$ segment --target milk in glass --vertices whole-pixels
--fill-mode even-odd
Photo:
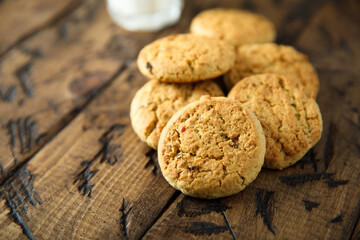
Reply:
[[[107,0],[107,6],[109,14],[113,21],[122,27],[128,30],[133,31],[155,31],[159,30],[164,27],[173,24],[178,21],[180,17],[183,4],[183,0]]]

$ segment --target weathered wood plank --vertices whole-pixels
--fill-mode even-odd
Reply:
[[[49,24],[67,12],[70,11],[81,2],[77,0],[74,1],[70,0],[57,1],[35,0],[30,1],[24,0],[14,0],[6,1],[0,1],[0,56],[12,46],[13,46],[19,41],[28,36],[37,30]]]
[[[353,231],[351,238],[351,240],[356,240],[360,239],[360,223],[359,218],[358,216],[358,221]],[[360,216],[360,213],[359,214]]]
[[[321,140],[315,147],[313,152],[308,154],[301,162],[290,168],[282,171],[263,170],[253,184],[237,195],[217,201],[205,201],[182,196],[176,200],[148,232],[143,239],[161,238],[166,239],[196,239],[201,238],[220,239],[233,239],[222,213],[218,210],[221,205],[238,240],[239,239],[348,239],[351,235],[357,222],[360,209],[360,180],[358,176],[360,169],[360,114],[360,95],[359,68],[353,67],[359,56],[360,51],[358,43],[360,36],[357,22],[353,21],[353,2],[331,2],[319,11],[295,45],[309,55],[319,71],[321,86],[318,101],[324,118],[324,132]],[[335,39],[319,34],[319,27],[325,27],[332,35],[340,37]],[[328,42],[335,42],[335,45],[328,46]],[[217,204],[217,208],[211,207]]]
[[[27,223],[34,237],[40,239],[89,237],[93,239],[100,238],[114,239],[120,237],[139,238],[150,225],[175,192],[157,172],[153,170],[154,166],[147,155],[150,148],[139,142],[131,127],[128,113],[130,101],[137,88],[146,81],[133,65],[105,91],[103,95],[90,104],[88,108],[81,113],[50,143],[43,148],[28,164],[28,168],[35,177],[34,188],[41,195],[42,205],[36,208],[31,206],[28,211],[29,220]],[[0,235],[9,239],[15,239],[22,236],[21,228],[16,223],[9,223],[8,210],[3,200],[1,204],[2,213],[0,217]],[[85,188],[79,190],[78,187],[95,185],[91,192],[92,198],[88,197],[88,193]],[[12,184],[8,181],[3,185],[3,189]],[[110,158],[101,163],[104,154]],[[89,172],[80,173],[89,166]],[[92,177],[91,172],[99,171]],[[7,195],[11,196],[12,192],[8,190]],[[80,164],[85,161],[92,162],[91,164],[86,163]],[[79,180],[73,184],[79,175]],[[14,186],[9,189],[17,188]]]
[[[65,20],[50,28],[42,31],[30,38],[20,45],[14,48],[2,57],[0,67],[0,88],[5,96],[0,101],[0,161],[6,174],[34,153],[74,117],[79,110],[96,94],[98,90],[107,85],[122,69],[127,62],[135,57],[140,47],[153,36],[149,34],[142,34],[140,38],[135,34],[128,33],[115,26],[108,17],[103,0],[83,1],[83,5]],[[31,138],[32,143],[29,144],[30,128],[33,123],[33,133],[38,135]],[[14,123],[11,132],[9,126],[10,122]],[[26,128],[25,121],[29,116],[28,125]],[[0,174],[0,180],[4,178],[4,174]],[[38,136],[45,136],[39,140]]]
[[[346,71],[350,74],[359,74],[360,64],[360,46],[359,42],[360,30],[359,26],[360,18],[360,5],[358,1],[352,0],[348,0],[346,1],[334,1],[332,7],[325,8],[326,13],[316,15],[313,20],[311,26],[304,31],[296,45],[301,51],[305,52],[318,70],[324,70],[326,69]]]

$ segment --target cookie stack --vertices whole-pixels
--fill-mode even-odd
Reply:
[[[173,35],[154,41],[141,50],[138,57],[138,69],[150,79],[136,94],[132,102],[130,114],[132,125],[139,138],[153,148],[158,150],[158,159],[164,178],[175,188],[188,195],[201,198],[217,198],[232,195],[242,190],[256,178],[263,166],[274,169],[282,169],[292,165],[301,159],[320,139],[322,131],[322,120],[320,111],[315,99],[319,89],[319,81],[315,70],[304,55],[289,46],[273,44],[276,34],[274,25],[264,17],[250,12],[232,9],[212,9],[201,13],[193,19],[190,28],[191,33]],[[229,92],[227,98],[213,79],[222,77]]]

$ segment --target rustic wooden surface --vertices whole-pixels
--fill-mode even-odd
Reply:
[[[25,0],[9,1],[3,0],[1,4],[0,13],[0,56],[11,47],[16,45],[21,40],[32,34],[38,30],[64,16],[68,10],[79,4],[78,0],[49,1],[43,0],[37,0],[29,1]]]
[[[360,65],[360,4],[357,0],[339,1],[278,0],[270,1],[186,1],[180,23],[156,33],[130,33],[115,26],[108,17],[103,0],[77,1],[61,1],[51,4],[47,1],[2,0],[0,5],[0,160],[3,170],[1,174],[0,239],[141,239],[182,239],[187,238],[236,239],[359,239],[360,187]],[[294,166],[282,171],[263,170],[253,184],[237,195],[217,200],[208,201],[187,197],[170,187],[162,177],[156,162],[156,153],[139,140],[131,128],[129,116],[129,106],[134,93],[147,81],[138,71],[134,61],[139,50],[146,44],[162,36],[187,31],[191,18],[201,10],[218,6],[242,8],[263,14],[275,22],[278,32],[278,43],[291,44],[308,55],[318,71],[321,83],[318,100],[324,119],[324,132],[321,140],[303,160]],[[26,1],[27,6],[22,15],[17,12]]]

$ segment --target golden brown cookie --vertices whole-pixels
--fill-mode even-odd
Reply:
[[[313,98],[308,97],[305,93],[294,86],[286,77],[274,74],[262,74],[248,77],[237,83],[228,95],[229,98],[238,100],[243,104],[253,111],[261,123],[266,139],[265,167],[275,169],[282,169],[294,164],[304,156],[307,151],[317,143],[321,136],[322,130],[322,119],[319,107]]]
[[[165,179],[175,188],[190,196],[202,198],[218,198],[235,194],[242,190],[256,178],[263,164],[265,151],[265,138],[260,123],[251,111],[237,101],[222,97],[214,97],[204,96],[200,100],[186,106],[177,112],[169,121],[163,131],[159,140],[158,157],[160,167]]]
[[[195,34],[214,38],[227,40],[237,46],[245,44],[273,42],[275,40],[276,34],[275,26],[267,19],[260,15],[246,11],[235,9],[225,9],[217,8],[204,11],[197,15],[192,21],[190,27],[190,31]]]
[[[251,44],[242,46],[237,49],[237,58],[234,67],[226,74],[225,81],[229,88],[233,87],[238,82],[245,77],[252,75],[266,73],[274,73],[284,75],[291,81],[298,85],[305,88],[306,93],[310,96],[316,97],[319,89],[319,82],[317,74],[314,68],[308,60],[308,58],[303,54],[297,51],[291,46],[278,45],[271,43],[265,44]]]
[[[199,100],[201,96],[205,95],[216,96],[223,96],[223,93],[217,85],[212,81],[207,81],[196,83],[186,83],[182,84],[174,83],[161,83],[155,80],[151,80],[138,90],[131,104],[130,115],[133,128],[142,141],[146,142],[150,146],[156,150],[158,143],[162,129],[163,129],[168,121],[177,110],[194,101]]]
[[[225,73],[233,66],[235,59],[235,48],[228,42],[190,34],[180,34],[178,35],[172,35],[155,41],[146,46],[140,51],[137,62],[140,71],[146,76],[152,79],[156,79],[162,82],[192,82],[210,79],[217,77]]]

